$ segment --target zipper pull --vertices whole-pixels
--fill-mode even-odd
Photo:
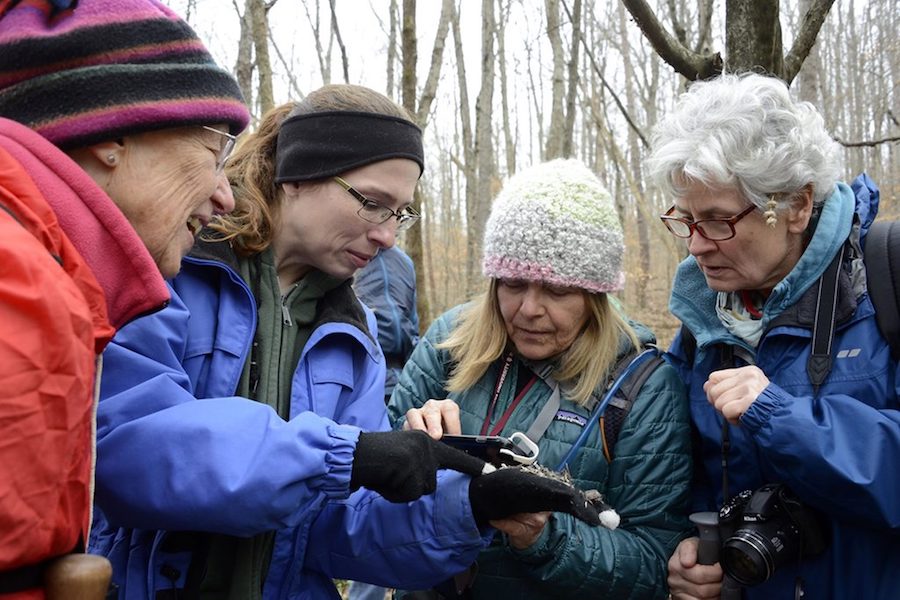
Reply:
[[[293,325],[292,320],[290,315],[289,310],[285,303],[285,299],[286,298],[282,297],[281,309],[282,309],[283,324],[289,327]]]

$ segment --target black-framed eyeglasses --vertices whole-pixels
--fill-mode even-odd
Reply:
[[[228,159],[235,148],[237,137],[227,132],[208,126],[202,126],[202,128],[220,135],[226,138],[225,144],[224,145],[219,152],[216,162],[216,173],[221,174],[225,166]]]
[[[362,204],[361,208],[356,212],[360,217],[366,221],[375,224],[381,224],[386,222],[392,217],[397,218],[397,231],[407,230],[419,220],[421,215],[410,206],[398,212],[391,209],[375,201],[369,199],[340,177],[336,176],[332,179],[342,187],[358,201]]]
[[[670,232],[678,238],[689,238],[696,232],[706,239],[712,241],[724,241],[732,238],[736,235],[735,224],[757,208],[752,203],[748,208],[736,215],[729,218],[715,218],[693,221],[683,217],[674,216],[675,206],[670,207],[660,218]]]

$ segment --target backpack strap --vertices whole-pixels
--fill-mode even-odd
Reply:
[[[665,362],[658,350],[655,356],[638,364],[630,375],[623,381],[614,397],[610,399],[609,404],[600,416],[602,448],[607,461],[611,461],[614,455],[613,451],[617,442],[622,426],[632,407],[642,387],[657,368]],[[611,381],[615,381],[630,364],[636,360],[638,354],[632,354],[623,358],[615,367]]]
[[[642,385],[657,367],[664,362],[659,349],[654,346],[647,346],[644,350],[636,355],[630,354],[616,364],[605,392],[584,429],[556,469],[561,472],[585,444],[595,425],[602,420],[609,407],[616,405],[622,412],[619,419],[613,419],[618,423],[610,423],[608,432],[601,431],[604,455],[611,460],[615,443],[608,443],[607,438],[613,437],[617,440],[621,427]],[[629,389],[626,396],[622,390],[627,385]]]
[[[879,329],[890,345],[892,357],[896,360],[900,359],[900,236],[897,232],[900,222],[896,221],[876,221],[871,226],[865,239],[864,261],[866,269],[866,279],[869,295],[874,306],[876,319]]]

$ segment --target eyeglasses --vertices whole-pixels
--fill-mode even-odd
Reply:
[[[363,205],[357,212],[360,217],[366,221],[375,224],[381,224],[386,222],[392,217],[397,218],[397,231],[403,231],[409,229],[419,220],[421,215],[409,206],[402,211],[397,212],[379,203],[369,199],[340,177],[335,176],[333,179],[357,200]]]
[[[224,145],[219,152],[216,163],[216,173],[221,174],[229,157],[234,149],[237,141],[237,137],[231,134],[209,126],[201,126],[205,130],[210,131],[227,138]]]
[[[681,217],[673,216],[676,207],[674,205],[659,217],[671,233],[680,238],[690,238],[696,232],[706,239],[712,241],[724,241],[732,238],[736,235],[735,224],[753,211],[757,207],[751,204],[748,208],[733,217],[704,219],[694,221]]]

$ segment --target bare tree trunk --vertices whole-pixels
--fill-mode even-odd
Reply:
[[[469,225],[466,232],[467,239],[465,261],[465,289],[469,289],[470,278],[473,271],[472,263],[478,259],[472,255],[478,242],[473,244],[472,238],[475,234],[472,223],[477,213],[477,176],[475,146],[473,133],[469,111],[469,100],[459,14],[454,4],[454,10],[451,20],[451,26],[453,31],[455,55],[457,66],[457,80],[459,91],[459,103],[460,145],[463,150],[463,159],[459,167],[464,174],[465,184],[465,211]]]
[[[234,68],[234,72],[246,104],[252,109],[254,104],[253,81],[253,36],[250,5],[251,0],[246,0],[243,15],[241,15],[237,2],[233,0],[235,11],[239,16],[240,22],[240,32],[237,58]]]
[[[494,193],[493,186],[495,179],[495,159],[493,145],[492,117],[493,87],[495,71],[494,38],[496,34],[496,25],[494,15],[494,0],[482,0],[482,43],[481,56],[482,60],[481,87],[475,106],[476,121],[475,134],[475,154],[478,172],[475,211],[470,216],[468,245],[470,250],[467,276],[468,284],[467,289],[473,291],[481,285],[480,264],[483,233]]]
[[[403,5],[401,36],[401,54],[402,58],[401,87],[402,104],[411,115],[416,115],[417,59],[416,14],[416,0],[403,0]],[[408,230],[405,234],[405,248],[413,262],[417,272],[417,279],[424,275],[423,248],[423,229],[427,223],[427,218],[419,225]],[[420,315],[429,315],[428,298],[429,294],[424,289],[417,293],[417,310]],[[420,213],[427,215],[425,204],[425,197],[418,185],[414,197],[414,203],[419,206]]]
[[[389,39],[387,51],[387,75],[386,94],[390,97],[394,97],[395,89],[395,67],[397,59],[397,40],[398,18],[399,9],[397,4],[397,0],[390,0],[389,17],[390,26]]]
[[[725,0],[726,18],[725,42],[727,65],[723,65],[720,55],[704,53],[704,44],[698,44],[699,51],[689,50],[680,38],[685,38],[683,32],[672,35],[666,30],[645,0],[621,0],[661,58],[689,80],[709,78],[724,70],[735,72],[751,70],[762,70],[782,78],[789,83],[793,80],[809,53],[834,0],[813,0],[795,37],[794,45],[784,57],[779,12],[779,0]],[[709,0],[700,0],[701,42],[707,29],[704,23],[710,11]]]
[[[632,200],[635,204],[634,211],[638,242],[639,264],[638,274],[632,278],[634,291],[640,308],[645,309],[647,305],[647,287],[651,271],[650,250],[650,238],[648,222],[644,215],[646,211],[639,210],[637,205],[646,205],[643,185],[641,151],[638,138],[634,131],[629,131],[628,142],[630,163],[631,179],[634,182]],[[628,110],[629,114],[636,114],[638,110],[638,94],[635,88],[635,79],[634,66],[629,52],[623,52],[623,63],[625,79],[625,91]],[[620,38],[623,49],[628,47],[626,20],[626,12],[620,4],[618,9]]]
[[[725,70],[730,72],[755,71],[761,70],[780,77],[784,74],[779,11],[779,0],[726,0],[726,53]]]
[[[573,141],[576,106],[578,71],[578,59],[582,33],[582,0],[574,0],[571,20],[572,26],[572,42],[570,52],[570,58],[568,66],[568,87],[566,95],[565,118],[561,155],[565,157],[573,156],[574,152]]]
[[[511,132],[508,90],[508,82],[505,45],[505,28],[508,21],[510,6],[509,1],[498,0],[498,8],[499,14],[497,32],[498,56],[498,63],[500,86],[503,136],[506,167],[506,175],[512,175],[516,170],[516,149],[515,140]]]
[[[565,78],[564,74],[565,58],[562,43],[559,14],[560,6],[560,0],[545,0],[547,34],[552,52],[553,68],[551,82],[551,93],[552,101],[550,111],[550,122],[547,134],[544,153],[544,159],[548,160],[562,156],[565,121],[565,116],[563,110],[563,100],[565,92]]]
[[[428,74],[418,103],[418,107],[415,114],[419,125],[424,129],[427,123],[432,104],[435,97],[443,60],[443,54],[451,15],[453,11],[453,0],[443,0],[441,12],[431,56],[431,61]]]
[[[797,76],[795,89],[797,90],[800,99],[810,102],[817,106],[822,96],[819,78],[822,68],[820,53],[812,49],[804,64]],[[812,4],[812,0],[799,0],[799,9],[801,14],[807,14]]]
[[[264,0],[248,0],[248,6],[251,16],[258,83],[258,95],[260,114],[264,114],[274,107],[274,97],[272,77],[272,69],[268,51],[269,30],[267,16],[267,8]]]

